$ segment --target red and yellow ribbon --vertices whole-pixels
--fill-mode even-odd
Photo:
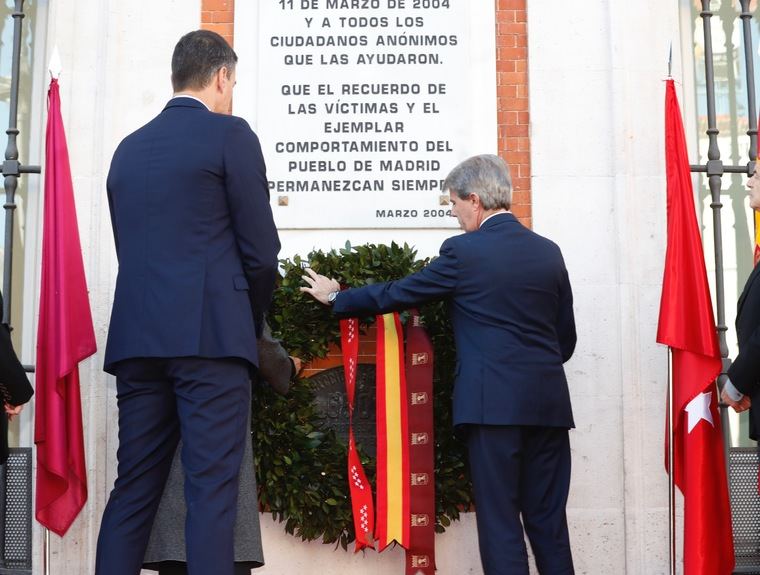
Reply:
[[[409,504],[410,479],[409,466],[409,441],[406,380],[403,367],[403,341],[398,313],[377,315],[377,350],[376,354],[377,368],[376,408],[377,452],[377,518],[376,533],[379,544],[378,551],[383,551],[393,540],[405,548],[409,546],[410,515]]]
[[[377,315],[376,377],[377,497],[377,515],[373,506],[372,492],[357,452],[352,427],[358,358],[358,319],[340,320],[349,419],[348,473],[356,537],[356,551],[374,546],[374,534],[379,542],[378,551],[382,551],[394,541],[406,549],[406,574],[411,575],[434,575],[435,499],[433,421],[433,347],[421,323],[417,310],[412,310],[407,332],[406,358],[398,313]]]

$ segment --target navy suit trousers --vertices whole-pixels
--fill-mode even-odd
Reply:
[[[96,575],[139,575],[153,522],[179,439],[183,440],[182,461],[185,472],[185,495],[188,512],[185,528],[187,547],[188,570],[190,575],[233,575],[233,536],[238,488],[238,477],[244,446],[250,402],[249,362],[236,358],[210,359],[189,357],[169,359],[130,359],[116,364],[119,423],[118,475],[103,516],[97,547]]]
[[[571,462],[568,429],[555,427],[523,426],[469,425],[467,434],[468,450],[475,500],[480,552],[485,575],[529,575],[528,559],[524,539],[526,533],[535,557],[537,568],[542,575],[570,575],[574,574],[565,510],[569,489]]]

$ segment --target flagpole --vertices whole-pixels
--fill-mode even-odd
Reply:
[[[50,571],[50,531],[46,528],[44,528],[44,547],[43,551],[44,555],[44,574],[49,575]]]
[[[668,467],[669,487],[668,491],[669,497],[669,555],[670,575],[676,575],[676,527],[675,492],[674,469],[674,442],[675,438],[673,433],[674,415],[674,404],[672,374],[672,348],[668,347],[668,407],[667,411],[668,445]]]
[[[672,349],[669,345],[667,354],[668,360],[668,372],[667,379],[668,383],[667,414],[668,454],[668,477],[669,485],[668,489],[669,509],[669,555],[670,575],[676,575],[676,533],[675,500],[674,461],[674,436],[673,432],[674,416],[674,405],[672,373]],[[669,45],[668,56],[668,79],[672,79],[672,40]]]

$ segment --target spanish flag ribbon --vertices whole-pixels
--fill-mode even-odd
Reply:
[[[377,517],[376,532],[379,543],[378,551],[383,551],[393,540],[405,548],[409,548],[410,526],[410,493],[409,440],[406,380],[404,370],[404,351],[400,320],[397,313],[377,315],[377,350],[376,354],[377,368],[376,408],[377,454]]]
[[[353,417],[358,359],[359,337],[358,320],[354,318],[340,320],[341,342],[344,365],[344,376],[346,387],[349,418],[348,474],[356,541],[356,552],[367,547],[374,548],[373,526],[375,522],[372,490],[365,473],[356,446],[353,431]]]

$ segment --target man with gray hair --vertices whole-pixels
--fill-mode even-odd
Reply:
[[[449,301],[457,354],[453,406],[453,423],[466,434],[475,501],[481,558],[485,575],[527,575],[529,571],[524,535],[528,535],[540,574],[565,575],[574,573],[565,510],[570,482],[570,453],[568,429],[574,427],[568,387],[563,367],[574,351],[576,340],[571,287],[559,246],[521,225],[511,212],[511,181],[507,164],[497,155],[481,155],[467,159],[452,170],[443,185],[449,191],[453,214],[466,234],[451,237],[442,244],[439,256],[422,270],[403,279],[341,291],[338,282],[307,269],[303,279],[310,285],[300,288],[341,316],[359,316],[406,309],[434,299]]]

